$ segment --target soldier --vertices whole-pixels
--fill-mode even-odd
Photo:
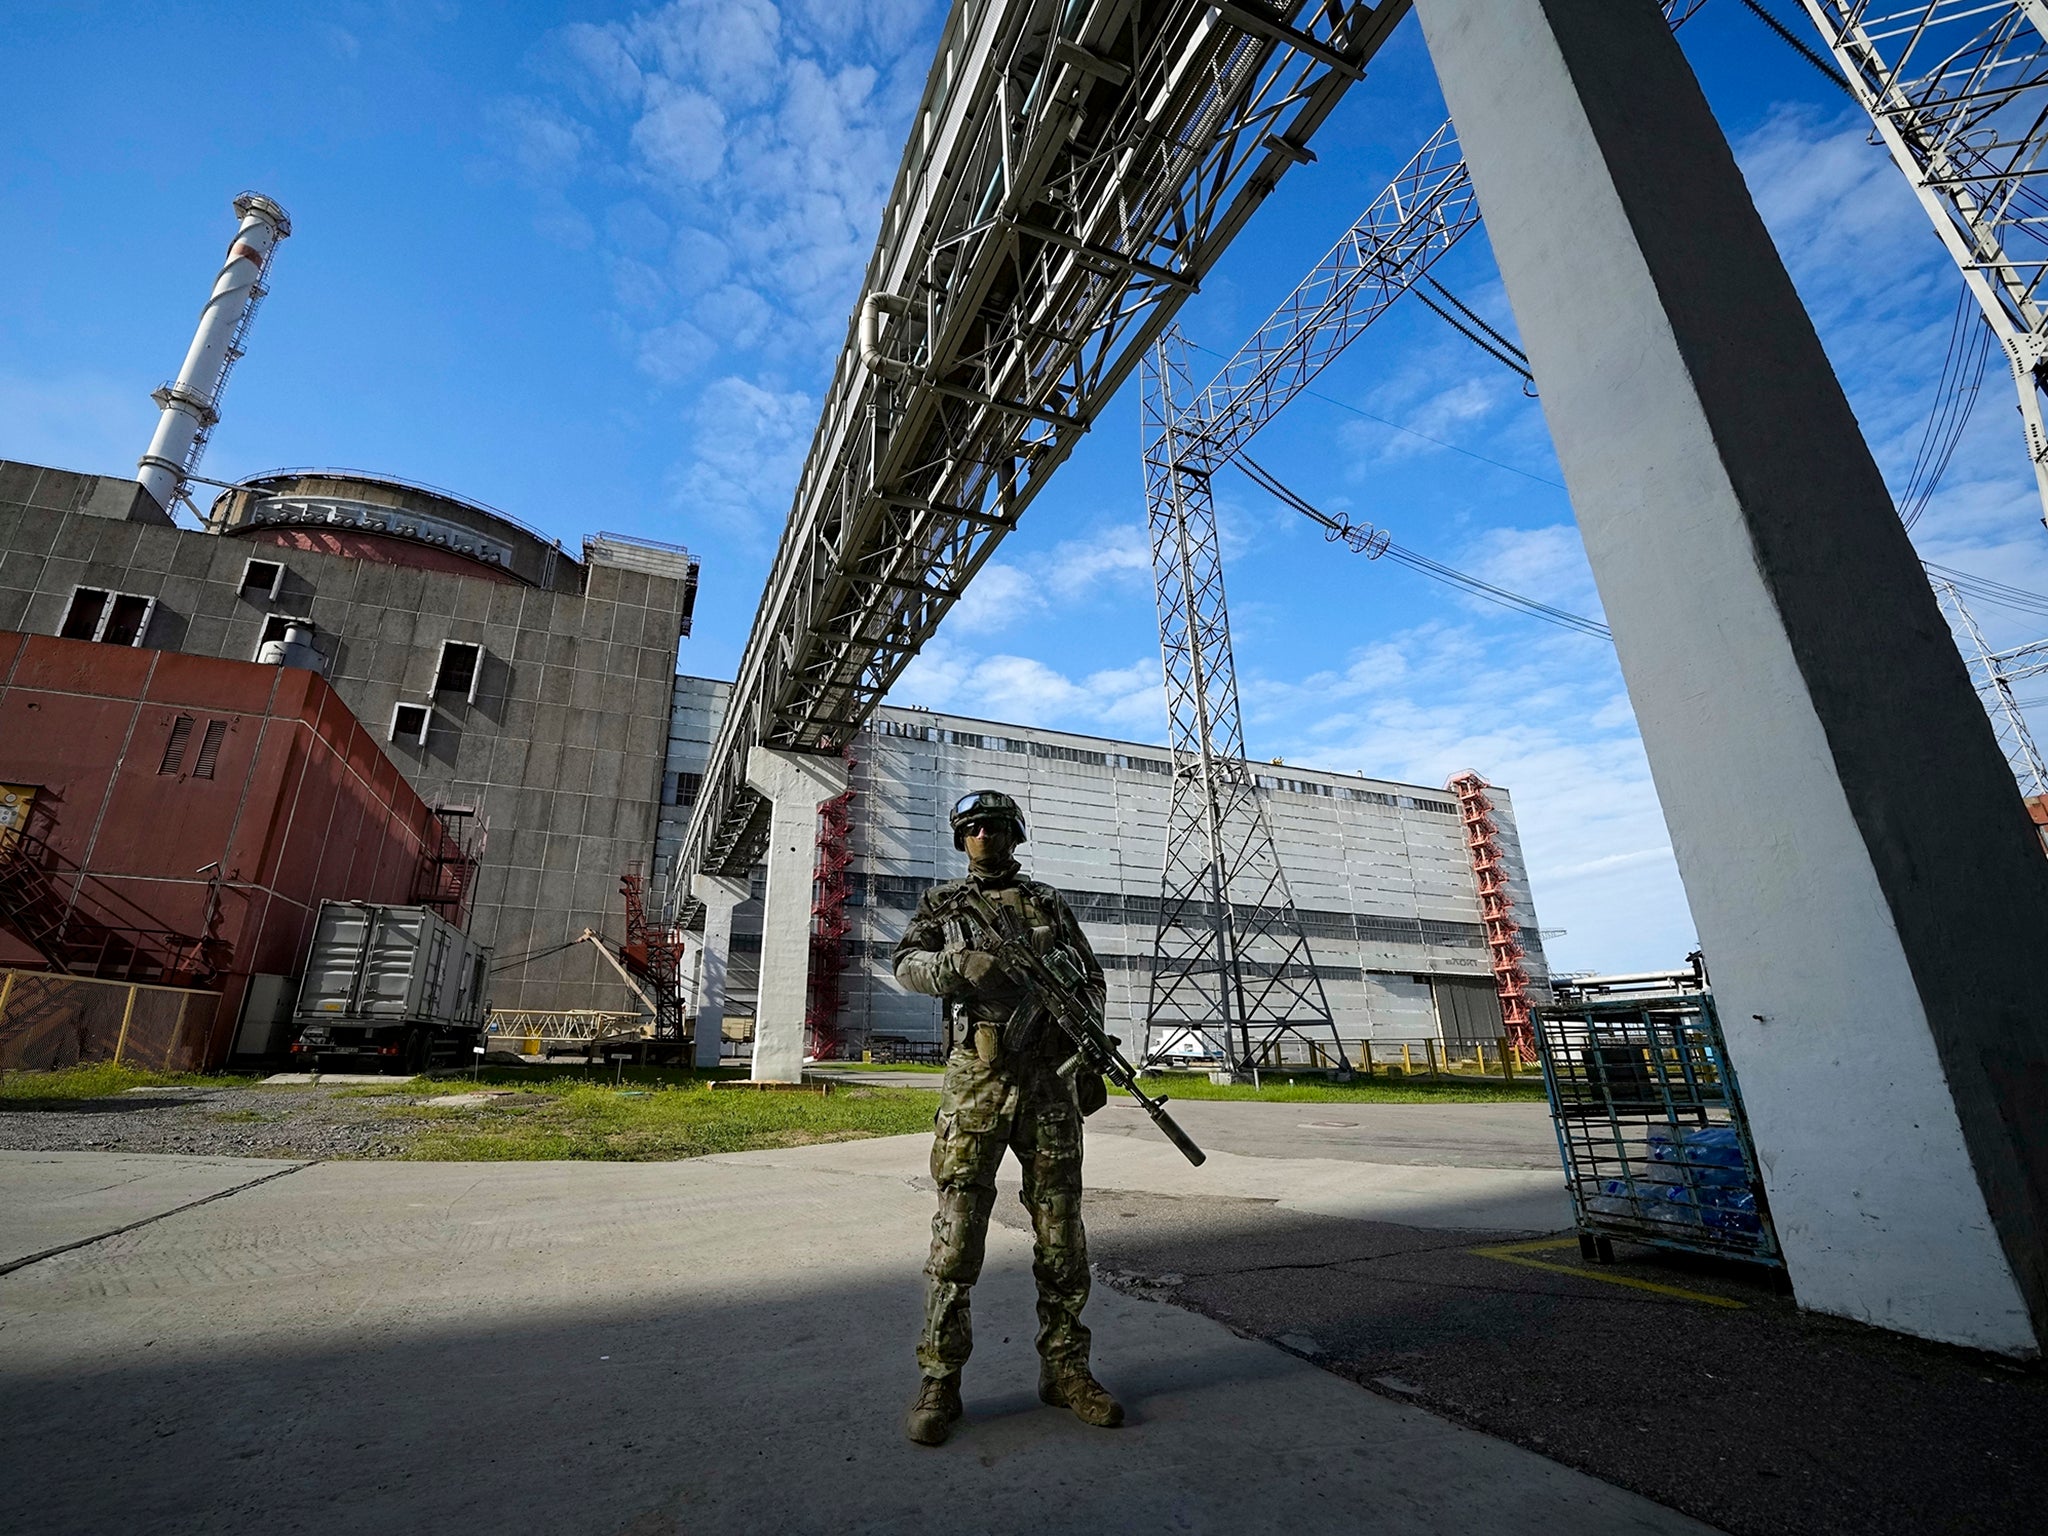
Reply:
[[[938,1446],[962,1413],[959,1376],[972,1348],[968,1292],[981,1271],[997,1170],[1006,1147],[1015,1150],[1023,1172],[1022,1201],[1033,1219],[1041,1401],[1069,1408],[1090,1425],[1113,1428],[1123,1421],[1122,1407],[1090,1374],[1090,1333],[1079,1318],[1089,1292],[1089,1270],[1080,1208],[1083,1097],[1092,1111],[1104,1098],[1100,1076],[1062,1077],[1057,1069],[1069,1050],[1056,1027],[1033,1028],[1037,1005],[1001,972],[988,952],[967,947],[965,929],[947,913],[956,893],[974,888],[1023,919],[1039,954],[1063,947],[1078,961],[1098,1004],[1104,993],[1103,974],[1076,919],[1055,889],[1024,878],[1011,852],[1026,839],[1026,825],[1014,800],[998,791],[978,791],[961,798],[950,815],[956,847],[969,855],[969,878],[927,891],[894,953],[894,973],[905,986],[946,1000],[949,1053],[930,1164],[940,1203],[933,1224],[925,1321],[917,1353],[924,1382],[905,1424],[911,1440]]]

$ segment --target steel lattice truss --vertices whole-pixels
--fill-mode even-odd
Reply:
[[[2048,796],[2048,769],[2016,699],[2014,683],[2048,673],[2048,639],[2001,652],[1992,651],[1954,584],[1937,578],[1932,583],[1936,597],[1957,634],[1957,641],[1998,740],[2022,792],[2027,797]]]
[[[1146,383],[1143,450],[1148,512],[1175,777],[1162,880],[1163,921],[1155,945],[1148,1011],[1148,1052],[1192,1043],[1245,1066],[1254,1058],[1253,1030],[1264,1037],[1330,1021],[1327,1003],[1280,868],[1244,749],[1210,484],[1212,476],[1480,221],[1480,212],[1451,122],[1443,124],[1206,387],[1197,393],[1187,379],[1181,346],[1162,342]],[[1665,0],[1663,10],[1674,29],[1696,13],[1705,0]]]
[[[1190,461],[1178,426],[1192,391],[1179,332],[1169,330],[1144,368],[1143,423],[1148,524],[1157,598],[1174,770],[1162,881],[1160,924],[1155,940],[1147,1012],[1147,1056],[1211,1056],[1246,1071],[1260,1064],[1279,1037],[1291,1033],[1318,1045],[1326,1031],[1340,1063],[1349,1066],[1286,881],[1255,778],[1245,755],[1213,501],[1207,473]]]
[[[744,781],[752,745],[836,753],[851,737],[1214,261],[1291,164],[1408,7],[1408,0],[1237,0],[955,0],[737,678],[676,869],[671,909],[691,917],[690,876],[748,868],[766,835],[767,804]]]
[[[1875,131],[1915,191],[2002,345],[2017,386],[2028,449],[2044,504],[2048,508],[2048,430],[2044,430],[2041,394],[2048,386],[2048,314],[2039,291],[2048,269],[2048,204],[2039,187],[2048,140],[2048,0],[1941,0],[1913,5],[1865,0],[1801,0],[1873,123]]]
[[[1479,222],[1479,209],[1453,128],[1447,121],[1205,388],[1182,403],[1186,460],[1213,474],[1423,275],[1430,265]]]
[[[1431,265],[1480,222],[1480,212],[1451,122],[1441,126],[1205,388],[1182,403],[1184,455],[1206,472],[1215,472],[1424,275]],[[1666,19],[1675,30],[1701,9],[1706,0],[1663,0]]]

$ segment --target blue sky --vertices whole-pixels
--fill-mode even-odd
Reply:
[[[704,587],[686,669],[732,675],[944,9],[939,0],[695,0],[654,6],[38,4],[10,6],[1,214],[11,235],[0,303],[0,455],[107,473],[130,473],[154,422],[148,391],[177,369],[244,187],[276,197],[296,221],[202,472],[225,478],[285,465],[336,464],[397,473],[489,501],[567,541],[604,528],[683,541],[704,557]],[[1513,792],[1553,962],[1566,970],[1676,964],[1694,936],[1618,669],[1604,644],[1476,604],[1403,569],[1345,553],[1240,479],[1218,482],[1248,738],[1253,755],[1436,784],[1470,766]],[[1414,303],[1399,306],[1258,440],[1260,460],[1317,502],[1388,527],[1404,545],[1583,613],[1598,611],[1539,406],[1505,370]],[[1835,89],[1730,0],[1713,0],[1682,36],[1887,473],[1902,482],[1934,394],[1959,283],[1902,182]],[[1144,547],[1135,391],[1126,389],[1033,509],[893,700],[1049,726],[1161,739],[1156,632]],[[1363,208],[1444,116],[1418,32],[1409,21],[1182,316],[1205,378]],[[2048,591],[2048,550],[2004,375],[1995,368],[1941,493],[1914,533],[1930,559]],[[1484,237],[1472,237],[1437,269],[1453,292],[1512,331]],[[2048,623],[1985,609],[1995,645],[2036,638]]]

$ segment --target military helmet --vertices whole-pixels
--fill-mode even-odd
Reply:
[[[1012,824],[1019,844],[1027,840],[1026,824],[1022,812],[1013,798],[999,791],[977,790],[964,795],[954,806],[949,817],[956,849],[964,849],[964,829],[971,822],[987,820],[1005,820]]]

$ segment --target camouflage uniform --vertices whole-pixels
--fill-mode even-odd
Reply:
[[[948,1035],[964,1037],[949,1055],[930,1164],[940,1201],[933,1225],[924,1329],[917,1352],[924,1375],[937,1378],[960,1371],[971,1351],[969,1291],[981,1271],[998,1167],[1006,1147],[1014,1150],[1023,1169],[1022,1202],[1033,1218],[1039,1354],[1054,1373],[1087,1369],[1091,1336],[1079,1317],[1089,1293],[1088,1259],[1081,1215],[1082,1117],[1072,1080],[1056,1072],[1070,1050],[1058,1028],[1046,1023],[1020,1051],[995,1051],[991,1061],[976,1047],[977,1025],[1003,1025],[1029,999],[969,988],[951,958],[967,945],[957,930],[949,936],[945,913],[950,894],[969,885],[1026,919],[1037,947],[1067,946],[1079,959],[1099,1004],[1104,988],[1101,969],[1069,908],[1054,888],[1019,877],[1013,864],[1009,871],[940,886],[926,893],[894,953],[895,974],[910,989],[948,999]],[[993,1044],[993,1031],[979,1031],[985,1045]]]

